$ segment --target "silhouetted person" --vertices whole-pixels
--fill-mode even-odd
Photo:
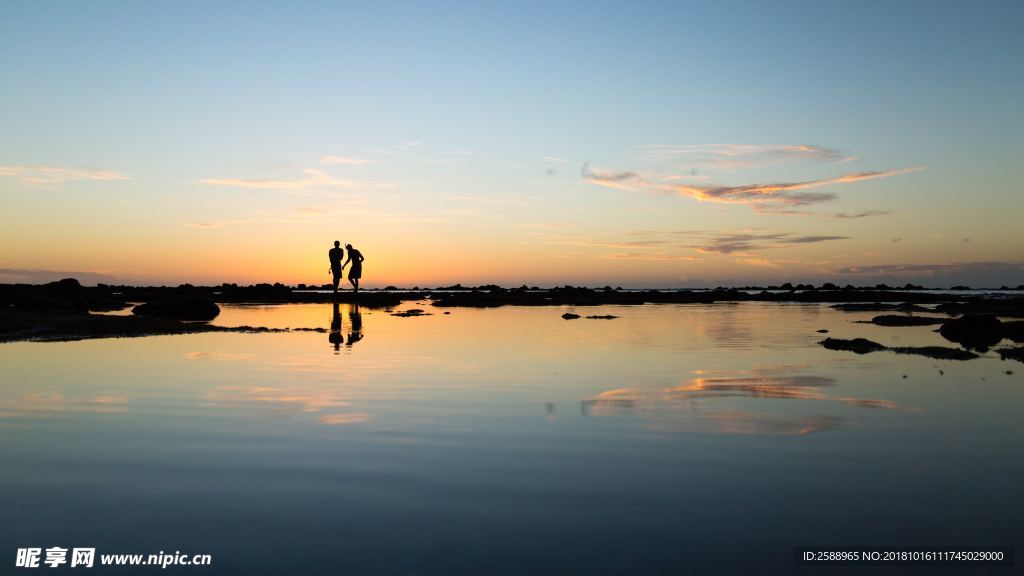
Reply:
[[[340,314],[338,302],[334,302],[333,305],[332,316],[329,335],[329,342],[334,345],[335,351],[339,351],[340,345],[344,342],[344,338],[341,332],[342,324],[342,319]]]
[[[328,254],[330,263],[330,271],[333,276],[333,289],[335,294],[337,293],[338,285],[342,275],[343,266],[341,262],[344,257],[344,250],[340,246],[340,242],[336,240],[334,243],[334,248],[330,249]]]
[[[352,266],[349,272],[348,278],[354,289],[354,293],[358,294],[359,286],[359,282],[362,272],[362,263],[364,259],[361,253],[350,244],[346,244],[346,248],[348,252],[348,258],[342,266],[342,269],[351,262]]]
[[[361,331],[362,329],[362,319],[358,303],[354,303],[349,313],[350,323],[350,331],[348,338],[347,346],[351,346],[363,338]]]

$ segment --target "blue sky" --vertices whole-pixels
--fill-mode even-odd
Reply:
[[[1024,207],[1020,191],[1024,88],[1024,8],[1020,2],[676,2],[164,3],[6,2],[0,10],[0,58],[5,78],[0,104],[0,189],[5,198],[0,266],[10,278],[68,271],[142,281],[320,281],[322,248],[339,235],[376,257],[377,281],[388,282],[614,283],[646,286],[780,280],[1024,283],[1017,216]],[[869,172],[887,175],[813,188],[827,199],[804,198],[786,214],[754,208],[730,188],[834,179]],[[738,251],[714,251],[735,237],[747,238]],[[625,187],[597,177],[628,174]],[[699,186],[701,201],[674,186]],[[704,190],[725,188],[724,197],[710,201]]]

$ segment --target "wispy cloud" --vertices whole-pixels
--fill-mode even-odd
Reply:
[[[209,229],[215,229],[222,228],[226,226],[252,224],[269,223],[268,221],[252,220],[219,220],[217,221],[194,221],[186,222],[185,226],[194,228]]]
[[[450,200],[485,205],[530,206],[535,198],[531,196],[519,198],[502,198],[483,195],[471,195],[463,194],[461,195],[447,195],[446,198]]]
[[[680,246],[680,242],[676,240],[665,239],[651,240],[625,241],[599,240],[576,239],[564,238],[557,238],[549,241],[548,244],[568,245],[575,246],[605,248],[622,249],[637,249]]]
[[[790,211],[793,207],[803,207],[837,199],[837,194],[827,192],[807,191],[823,187],[885,178],[917,171],[924,168],[916,167],[883,171],[869,171],[846,174],[830,178],[780,183],[759,183],[736,186],[717,186],[693,183],[686,183],[686,175],[672,175],[644,174],[634,171],[611,171],[594,168],[585,163],[581,172],[584,181],[611,188],[628,191],[678,195],[693,198],[699,201],[748,205],[759,211],[795,214],[804,214],[804,212]],[[854,214],[838,213],[834,217],[864,217],[877,214],[882,211],[870,210]]]
[[[629,253],[618,253],[600,256],[605,259],[647,261],[662,262],[685,261],[700,261],[702,258],[695,256],[678,255],[660,254]]]
[[[336,178],[320,170],[306,168],[304,177],[292,179],[258,179],[236,178],[214,178],[198,180],[202,184],[255,189],[274,190],[294,194],[308,194],[327,189],[360,190],[393,188],[395,184],[386,182],[360,181]]]
[[[535,222],[531,223],[526,223],[520,224],[524,227],[542,231],[543,234],[551,231],[568,229],[572,226],[566,223],[550,222]]]
[[[332,210],[324,207],[308,206],[292,207],[287,211],[287,215],[270,211],[261,211],[240,217],[214,220],[200,220],[184,222],[186,227],[205,229],[218,229],[230,226],[245,225],[294,224],[307,224],[322,221],[331,214]]]
[[[565,163],[568,161],[567,160],[559,157],[551,156],[546,156],[545,155],[544,160],[559,163]]]
[[[706,243],[693,246],[698,252],[710,254],[742,254],[750,251],[770,249],[796,245],[811,244],[839,240],[851,239],[847,236],[827,235],[798,235],[786,232],[732,232],[710,233],[706,235]]]
[[[331,218],[335,211],[326,208],[314,207],[300,207],[290,210],[291,217],[287,217],[271,214],[256,214],[251,217],[215,220],[199,220],[184,222],[185,227],[207,230],[219,229],[231,226],[258,225],[306,225],[317,222],[322,222]],[[430,214],[408,213],[369,210],[360,208],[344,208],[345,217],[358,217],[362,219],[372,219],[384,223],[447,223],[450,219]]]
[[[334,155],[328,155],[321,157],[320,164],[339,165],[363,165],[377,162],[375,161],[359,157],[355,157]]]
[[[399,155],[402,153],[418,148],[423,144],[419,141],[411,140],[400,144],[382,147],[371,148],[370,152],[379,155],[390,156]]]
[[[980,288],[989,287],[1024,285],[1024,260],[1012,261],[993,261],[966,261],[941,263],[876,264],[831,267],[825,266],[820,268],[820,272],[836,277],[840,277],[842,282],[889,282],[898,283],[909,282],[937,286],[967,285]]]
[[[0,178],[8,178],[31,184],[58,184],[70,181],[107,181],[130,180],[129,176],[119,172],[107,170],[73,168],[45,165],[0,165]]]
[[[865,210],[863,211],[850,213],[846,212],[832,213],[826,216],[836,219],[857,219],[876,216],[880,216],[893,214],[894,210]]]
[[[967,262],[940,264],[895,264],[852,266],[837,268],[829,271],[836,274],[873,276],[878,275],[922,275],[926,276],[959,272],[974,273],[997,271],[1015,272],[1019,273],[1024,272],[1024,262],[993,262]]]
[[[645,157],[650,160],[659,161],[667,160],[688,166],[704,166],[729,169],[744,168],[800,160],[810,160],[830,162],[848,162],[857,158],[847,156],[837,149],[814,145],[798,144],[700,144],[696,145],[653,145],[643,147]]]
[[[331,425],[344,425],[360,423],[368,421],[371,417],[365,413],[340,413],[338,414],[327,414],[320,416],[319,420],[322,424]]]
[[[720,231],[684,230],[655,231],[649,230],[626,232],[626,236],[640,237],[636,239],[605,239],[562,237],[550,237],[546,244],[599,248],[622,251],[602,258],[638,258],[642,255],[649,260],[680,261],[701,259],[691,254],[676,253],[680,251],[695,251],[701,254],[714,255],[727,255],[750,258],[749,253],[754,251],[775,249],[840,240],[851,239],[847,236],[831,235],[810,235],[754,228]],[[754,261],[743,262],[748,265],[756,265]]]
[[[766,206],[754,206],[755,212],[762,214],[796,215],[817,217],[821,218],[842,220],[849,219],[858,219],[870,217],[890,215],[896,212],[893,210],[866,210],[855,212],[817,212],[809,210],[805,210],[785,208],[777,208]]]
[[[323,214],[331,212],[328,208],[312,206],[304,206],[300,207],[295,207],[291,209],[295,213],[305,215],[312,215]]]
[[[743,265],[766,268],[777,269],[781,268],[780,264],[768,259],[762,258],[740,258],[736,260],[736,262]]]

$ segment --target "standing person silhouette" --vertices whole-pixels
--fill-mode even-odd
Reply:
[[[340,280],[342,276],[343,267],[341,263],[344,256],[344,250],[340,248],[340,242],[336,240],[334,243],[334,248],[330,249],[328,254],[330,265],[330,272],[333,276],[333,290],[335,295],[337,294],[338,286]]]
[[[359,287],[359,279],[361,278],[363,257],[359,250],[355,249],[351,244],[346,244],[346,248],[348,252],[348,258],[342,266],[342,270],[351,262],[352,266],[349,272],[348,278],[354,289],[354,293],[358,295]]]

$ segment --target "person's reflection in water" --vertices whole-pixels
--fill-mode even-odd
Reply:
[[[363,338],[362,331],[362,319],[358,302],[352,305],[349,312],[350,324],[350,331],[348,337],[347,346],[351,346]]]
[[[334,347],[335,352],[340,351],[340,345],[344,342],[344,338],[341,332],[342,324],[342,320],[339,308],[339,303],[335,301],[333,304],[332,316],[329,335],[329,341]]]

